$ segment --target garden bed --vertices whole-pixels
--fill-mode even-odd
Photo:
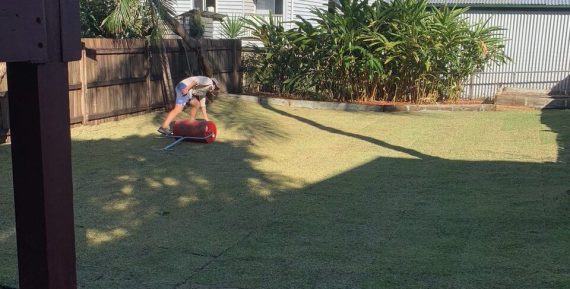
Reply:
[[[496,110],[495,105],[481,100],[461,100],[454,102],[449,102],[429,104],[418,104],[410,102],[374,101],[356,101],[352,102],[328,101],[321,101],[307,100],[294,95],[280,95],[272,93],[258,92],[253,93],[249,92],[245,94],[224,94],[219,96],[224,97],[230,97],[239,98],[243,100],[257,102],[262,104],[277,105],[318,109],[343,110],[366,111],[391,112],[431,111],[492,111]]]

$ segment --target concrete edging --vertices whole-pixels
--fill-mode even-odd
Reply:
[[[297,108],[349,111],[361,111],[384,112],[417,112],[440,111],[496,111],[495,104],[454,105],[453,104],[445,105],[438,104],[432,105],[372,105],[345,103],[326,102],[320,101],[298,100],[262,97],[240,94],[232,94],[226,93],[224,94],[220,94],[219,97],[229,99],[237,99],[249,102],[255,102],[264,105],[270,105],[287,106]]]

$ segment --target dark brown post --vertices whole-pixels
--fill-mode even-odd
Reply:
[[[69,124],[69,108],[67,63],[50,63],[42,64],[20,63],[8,63],[9,100],[12,148],[14,189],[20,289],[76,289],[75,253],[73,211],[73,193],[71,171],[71,148]]]
[[[9,87],[9,108],[11,131],[13,176],[20,289],[76,289],[76,281],[72,178],[71,169],[71,145],[69,123],[68,61],[79,60],[81,55],[79,12],[79,0],[1,0],[0,5],[0,61],[6,61]]]

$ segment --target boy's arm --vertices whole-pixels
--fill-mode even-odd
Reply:
[[[187,95],[190,90],[194,87],[196,86],[197,82],[194,80],[192,80],[188,86],[182,89],[182,91],[183,95]]]

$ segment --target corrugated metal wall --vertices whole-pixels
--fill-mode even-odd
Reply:
[[[512,58],[512,62],[501,66],[491,66],[471,79],[465,89],[464,98],[482,98],[494,96],[501,86],[548,90],[552,90],[562,94],[570,94],[570,11],[556,10],[533,11],[483,10],[471,10],[466,15],[471,23],[490,18],[489,25],[495,25],[505,28],[504,34],[508,41],[506,48],[506,54]]]

